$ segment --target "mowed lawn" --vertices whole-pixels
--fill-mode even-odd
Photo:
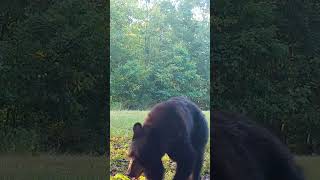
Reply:
[[[135,122],[143,122],[149,111],[111,111],[110,133],[111,138],[110,145],[110,154],[111,158],[110,167],[111,175],[115,175],[117,173],[125,173],[128,165],[128,161],[127,154],[131,139],[132,135],[132,128]],[[174,174],[175,164],[167,157],[169,156],[164,156],[162,159],[166,170],[165,179],[172,179]],[[202,173],[207,179],[209,179],[210,169],[210,161],[209,142],[206,148],[205,159],[204,165]],[[210,114],[207,110],[207,112],[203,112],[208,120],[210,119]]]

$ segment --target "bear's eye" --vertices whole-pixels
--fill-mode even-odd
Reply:
[[[137,158],[139,156],[138,153],[137,153],[133,151],[132,151],[130,152],[129,152],[128,156],[131,158]]]
[[[128,157],[134,159],[139,162],[141,163],[142,161],[142,159],[138,156],[139,155],[134,152],[132,150],[128,155]]]
[[[133,156],[134,158],[134,153],[132,151],[128,153],[128,157],[132,158]]]

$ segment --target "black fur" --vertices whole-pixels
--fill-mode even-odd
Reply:
[[[213,124],[212,136],[213,140],[213,156],[211,159],[213,171],[213,179],[218,180],[304,180],[303,174],[295,162],[293,157],[286,146],[283,144],[267,130],[257,125],[245,117],[240,115],[222,112],[218,111],[214,111],[211,115]]]
[[[203,162],[203,155],[205,146],[208,140],[208,128],[206,119],[199,108],[194,103],[183,97],[176,97],[156,105],[148,115],[143,124],[141,133],[139,133],[139,138],[134,136],[131,148],[132,154],[139,154],[134,157],[139,160],[144,169],[144,172],[147,178],[153,180],[159,180],[163,178],[164,169],[161,160],[161,158],[166,152],[171,159],[177,163],[177,169],[173,180],[186,180],[193,173],[193,180],[200,180],[200,173]]]

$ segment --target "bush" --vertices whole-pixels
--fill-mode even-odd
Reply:
[[[14,153],[19,152],[17,153],[35,152],[39,150],[39,137],[37,133],[33,130],[28,130],[21,128],[18,128],[14,129],[6,130],[2,129],[0,135],[0,144],[1,144],[0,148],[0,152]]]

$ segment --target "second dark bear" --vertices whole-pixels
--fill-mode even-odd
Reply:
[[[213,120],[213,153],[212,163],[213,173],[213,179],[218,180],[304,180],[303,174],[300,169],[296,164],[293,157],[286,146],[283,144],[274,136],[270,132],[254,123],[244,116],[237,114],[218,111],[214,111],[210,113]]]
[[[133,137],[129,153],[129,157],[131,158],[127,174],[128,176],[138,178],[143,171],[148,180],[162,180],[163,178],[164,168],[161,159],[166,152],[170,158],[177,163],[176,173],[173,180],[186,180],[189,178],[195,180],[200,180],[200,172],[202,167],[204,150],[208,140],[208,127],[207,122],[202,112],[194,103],[183,97],[176,97],[156,105],[147,116],[143,124],[136,123],[133,128]]]

